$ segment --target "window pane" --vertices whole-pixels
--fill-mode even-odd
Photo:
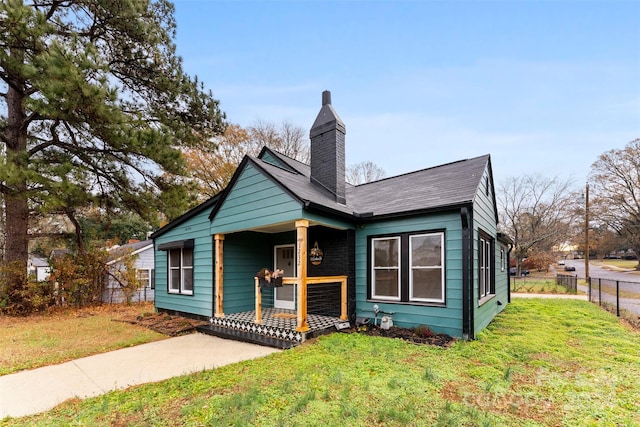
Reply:
[[[137,272],[137,279],[139,282],[141,286],[147,286],[149,285],[150,271],[146,269],[138,269]]]
[[[412,269],[413,289],[412,288],[413,293],[412,298],[426,299],[443,300],[442,279],[442,270],[439,268],[429,268],[427,269]]]
[[[398,250],[399,238],[393,238],[391,239],[378,239],[373,241],[374,253],[374,267],[398,267]]]
[[[441,247],[442,243],[441,234],[430,235],[411,236],[411,245],[412,265],[413,267],[422,266],[438,266],[442,265],[441,254],[442,254]]]
[[[191,269],[184,269],[183,272],[183,281],[184,279],[183,290],[186,292],[193,292],[193,270]]]
[[[193,265],[193,250],[191,249],[185,249],[187,248],[183,249],[183,257],[182,255],[183,261],[183,266],[188,267],[194,266]]]
[[[170,270],[170,290],[172,290],[179,291],[180,287],[180,270],[178,269],[174,269]]]
[[[374,296],[399,297],[398,274],[398,269],[376,269],[374,272]]]
[[[178,248],[177,250],[170,250],[169,253],[169,262],[170,267],[176,267],[180,266],[180,260],[181,252]]]

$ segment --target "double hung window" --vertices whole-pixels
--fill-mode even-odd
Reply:
[[[443,261],[444,257],[443,238],[443,233],[416,235],[409,237],[410,255],[410,294],[409,298],[411,301],[432,302],[444,302],[444,278]]]
[[[169,272],[168,289],[169,293],[174,293],[192,295],[193,293],[193,248],[177,248],[168,250]]]
[[[494,277],[492,265],[493,255],[493,239],[491,239],[482,233],[478,241],[478,286],[479,284],[478,294],[480,299],[495,293],[495,286],[493,277]]]
[[[151,270],[149,269],[137,269],[136,273],[137,279],[141,287],[145,287],[150,288],[151,286]]]
[[[369,298],[379,300],[425,303],[445,303],[444,256],[444,232],[439,232],[429,233],[411,234],[407,233],[394,236],[376,237],[370,239],[370,281]]]
[[[400,300],[400,284],[401,280],[400,275],[400,237],[392,237],[388,238],[378,238],[372,239],[372,255],[373,259],[372,278],[372,283],[373,289],[372,294],[373,298],[379,299]]]

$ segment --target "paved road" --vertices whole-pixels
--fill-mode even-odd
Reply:
[[[589,273],[590,277],[630,282],[640,284],[640,276],[635,272],[613,271],[590,263],[589,268]],[[577,269],[573,272],[567,272],[570,274],[576,274],[583,279],[585,274],[584,264],[584,260],[566,260],[566,265],[575,267]],[[562,272],[562,266],[558,266],[558,272]]]
[[[589,274],[592,279],[592,295],[591,300],[597,303],[600,298],[602,302],[606,302],[615,305],[616,301],[615,291],[616,281],[619,281],[620,292],[621,296],[619,300],[620,308],[627,310],[640,315],[640,276],[635,272],[613,271],[590,263],[589,270]],[[584,264],[584,260],[567,260],[566,265],[575,266],[576,272],[568,272],[568,274],[576,274],[580,277],[584,277],[585,273]],[[604,288],[601,293],[597,290],[600,282]],[[587,293],[589,291],[585,286],[582,290]],[[559,267],[558,272],[563,272]]]

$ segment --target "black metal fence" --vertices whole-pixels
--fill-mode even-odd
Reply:
[[[587,281],[587,289],[589,301],[593,302],[611,309],[617,316],[621,317],[621,311],[635,317],[640,316],[640,282],[634,282],[590,277]]]
[[[556,277],[556,284],[560,285],[564,287],[569,291],[573,293],[577,293],[577,275],[566,274],[558,273]]]

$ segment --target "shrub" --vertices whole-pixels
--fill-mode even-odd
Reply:
[[[53,288],[46,282],[39,282],[35,280],[35,276],[27,276],[26,271],[22,263],[18,262],[0,265],[0,313],[12,315],[26,315],[36,312],[45,310],[55,302]]]

